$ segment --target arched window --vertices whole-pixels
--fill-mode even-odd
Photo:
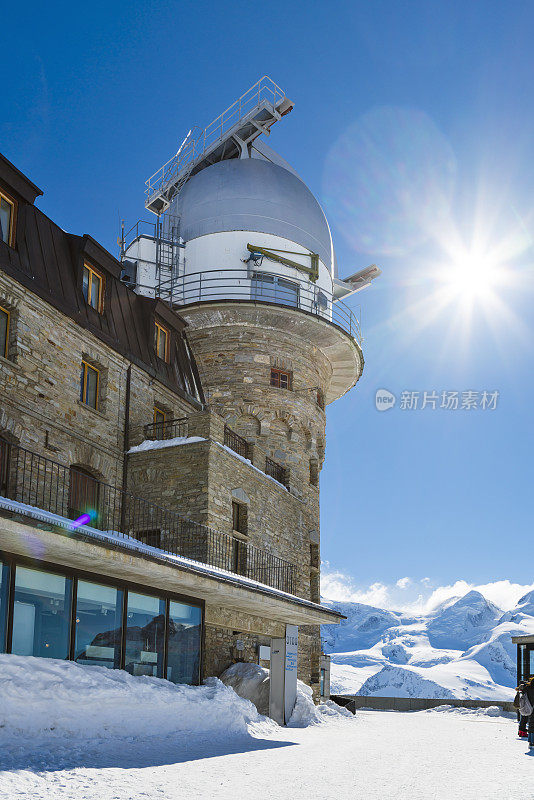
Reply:
[[[91,511],[98,512],[100,496],[100,483],[97,478],[84,468],[76,466],[71,466],[69,474],[69,517],[76,518]]]

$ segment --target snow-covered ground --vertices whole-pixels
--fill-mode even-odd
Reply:
[[[359,711],[356,716],[336,714],[333,709],[312,719],[303,693],[298,696],[307,726],[282,728],[258,714],[253,705],[216,679],[202,687],[178,687],[154,678],[133,678],[125,673],[55,661],[4,656],[0,658],[0,797],[12,800],[182,800],[187,797],[196,800],[238,800],[252,796],[267,800],[351,800],[355,797],[377,800],[392,796],[396,800],[494,800],[533,800],[533,761],[524,741],[517,740],[515,720],[494,708],[483,711],[443,708],[429,712],[405,713]]]
[[[332,658],[331,692],[377,696],[509,700],[513,699],[516,680],[516,649],[511,640],[512,635],[534,634],[534,591],[519,600],[516,608],[505,613],[477,591],[471,591],[464,596],[443,603],[430,614],[418,616],[377,608],[359,603],[322,601],[347,616],[340,626],[323,626],[322,633]]]

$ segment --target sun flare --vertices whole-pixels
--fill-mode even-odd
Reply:
[[[493,292],[502,280],[504,271],[502,266],[497,263],[490,255],[483,253],[467,252],[460,255],[443,268],[440,275],[441,281],[452,297],[470,302],[483,300],[492,296]]]

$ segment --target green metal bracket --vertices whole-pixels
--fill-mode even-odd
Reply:
[[[308,274],[311,282],[315,283],[319,276],[319,255],[311,252],[307,253],[302,253],[295,251],[268,249],[247,244],[248,251],[252,253],[258,253],[269,259],[282,264],[299,270]],[[276,254],[283,253],[290,255],[310,256],[312,266],[308,267],[292,260]]]

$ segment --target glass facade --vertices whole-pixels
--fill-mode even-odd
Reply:
[[[59,567],[50,571],[12,563],[9,555],[4,562],[0,561],[0,650],[22,655],[74,660],[80,664],[124,669],[134,676],[146,675],[168,679],[175,683],[198,684],[200,680],[201,641],[203,617],[201,604],[137,591],[126,586],[106,584],[73,575],[62,574]]]
[[[169,605],[168,626],[167,680],[177,683],[197,684],[200,679],[201,617],[201,608],[174,601],[170,601]]]
[[[122,611],[123,593],[116,588],[86,581],[78,580],[76,595],[75,640],[74,660],[80,663],[114,668],[120,668],[121,661]]]
[[[17,566],[15,574],[15,586],[11,653],[15,654],[63,659],[67,659],[69,655],[71,592],[71,580],[61,575]]]
[[[148,675],[156,677],[163,677],[164,640],[165,636],[165,601],[158,597],[132,592],[128,592],[125,651],[125,670],[133,675]]]

